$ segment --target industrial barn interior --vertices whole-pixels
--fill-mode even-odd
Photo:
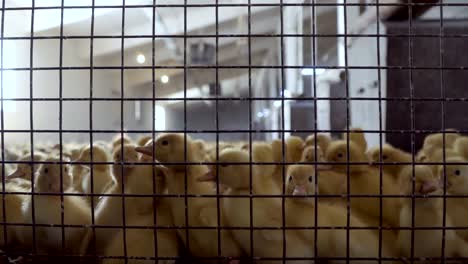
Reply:
[[[462,0],[0,0],[0,263],[301,263],[468,263],[468,94],[468,1]]]

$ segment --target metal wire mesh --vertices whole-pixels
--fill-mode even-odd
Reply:
[[[71,1],[2,1],[0,57],[2,180],[1,258],[4,263],[98,262],[111,263],[271,262],[278,263],[462,263],[468,262],[467,226],[463,216],[466,209],[465,176],[468,157],[464,157],[465,123],[463,111],[466,90],[446,88],[447,83],[462,83],[466,59],[462,45],[467,36],[465,15],[458,19],[456,10],[468,8],[466,1],[351,1],[287,0],[191,1]],[[292,175],[304,165],[309,166],[306,177],[314,190],[299,185]],[[249,176],[241,188],[223,175],[232,166],[238,177]],[[323,147],[317,138],[326,134],[332,145],[345,144],[340,153]],[[312,145],[314,161],[304,159],[304,151]],[[391,160],[387,145],[404,158]],[[246,155],[247,159],[227,160],[231,153]],[[167,111],[163,121],[156,111],[162,104]],[[196,177],[210,177],[210,189]],[[12,56],[24,63],[11,64],[8,58]],[[336,177],[340,177],[336,186],[327,185]],[[306,206],[294,204],[308,198]],[[237,30],[226,29],[236,21]],[[439,81],[421,82],[426,78],[434,78]],[[15,110],[8,110],[7,104],[15,104]],[[315,137],[311,144],[304,136]],[[164,152],[179,141],[178,147]],[[264,146],[272,153],[260,152]],[[18,94],[6,95],[12,89]],[[295,150],[293,140],[299,140]]]

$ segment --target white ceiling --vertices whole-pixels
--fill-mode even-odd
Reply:
[[[125,23],[124,28],[126,36],[147,36],[143,38],[125,38],[125,48],[126,64],[135,64],[135,54],[142,53],[151,56],[152,33],[154,25],[157,35],[186,35],[207,34],[214,35],[216,31],[216,7],[193,7],[187,8],[187,31],[184,30],[184,7],[158,7],[154,18],[152,7],[146,8],[131,8],[132,5],[152,5],[154,0],[125,0],[125,5],[129,7],[125,9]],[[94,8],[94,54],[96,61],[103,61],[112,65],[119,60],[122,50],[120,38],[95,38],[99,36],[120,36],[122,32],[122,8]],[[220,7],[218,9],[218,33],[223,34],[247,34],[247,22],[248,10],[247,6],[239,7]],[[251,11],[251,34],[264,34],[275,33],[278,28],[280,17],[279,6],[252,6]],[[64,9],[63,28],[65,36],[89,36],[91,31],[92,8]],[[50,36],[59,34],[61,23],[61,9],[37,9],[35,13],[35,35]],[[182,49],[182,38],[172,38],[157,38],[155,49],[157,53],[156,60],[156,65],[177,65],[176,49]],[[245,55],[241,53],[247,47],[239,47],[239,37],[224,38],[219,38],[219,63],[229,65],[239,63]],[[274,38],[253,38],[251,43],[252,61],[261,62],[269,51],[276,44]],[[135,87],[143,87],[152,81],[151,70],[134,73],[128,72],[128,86]],[[336,8],[332,6],[321,6],[316,9],[318,27],[323,27],[335,17],[327,15]],[[446,17],[459,17],[468,16],[467,7],[444,7],[444,13]],[[177,70],[167,70],[163,73],[171,76],[171,90],[175,91],[182,81],[182,69]],[[191,4],[226,4],[239,3],[246,4],[249,0],[186,0]],[[83,60],[89,60],[89,42],[76,41],[76,50]],[[91,6],[93,0],[64,0],[64,6]],[[95,0],[95,6],[119,6],[123,5],[123,0]],[[60,6],[63,0],[35,0],[35,6]],[[32,0],[7,0],[8,6],[31,7]],[[183,5],[185,0],[156,0],[156,4],[167,5]],[[255,4],[279,4],[281,0],[250,0]],[[426,14],[426,17],[435,18],[440,15],[437,7]],[[234,70],[227,73],[221,73],[220,78],[233,78],[237,75]],[[465,3],[467,0],[445,0],[444,3]],[[316,0],[316,3],[336,3],[336,0]],[[283,3],[300,3],[304,0],[283,0]],[[205,41],[214,42],[214,38],[206,38]],[[309,11],[304,12],[305,16],[311,15]],[[188,41],[198,41],[190,37]],[[162,71],[157,71],[157,79]],[[348,0],[348,2],[359,2],[356,0]],[[199,79],[203,80],[205,76],[201,75]],[[333,34],[334,32],[320,32]],[[147,64],[152,60],[147,59]]]
[[[126,0],[125,5],[130,7],[125,9],[125,23],[124,28],[126,36],[147,36],[136,38],[125,38],[125,48],[126,64],[136,64],[134,56],[138,53],[146,53],[148,59],[151,54],[153,23],[158,35],[183,35],[185,31],[187,35],[206,34],[214,35],[216,31],[216,10],[215,6],[207,7],[191,7],[186,9],[187,15],[186,32],[184,28],[184,7],[158,7],[156,11],[156,17],[153,16],[153,8],[131,8],[132,5],[151,5],[154,0]],[[101,38],[97,36],[120,36],[122,32],[122,8],[94,8],[94,36],[93,53],[96,61],[102,61],[111,65],[120,59],[122,50],[120,38]],[[223,34],[248,34],[247,24],[248,10],[247,6],[237,7],[222,7],[218,7],[218,33]],[[251,11],[251,34],[265,34],[274,33],[278,30],[280,22],[280,10],[278,6],[252,6]],[[67,36],[90,36],[92,8],[75,8],[73,9],[64,9],[63,34]],[[35,14],[35,22],[34,27],[36,36],[55,36],[60,34],[61,20],[61,9],[36,9]],[[156,38],[157,65],[174,65],[177,61],[174,48],[182,49],[182,38]],[[239,37],[219,38],[219,63],[231,65],[239,62],[239,57],[246,57],[241,51],[247,47],[239,47]],[[252,60],[261,63],[265,54],[277,44],[275,38],[254,38],[251,43]],[[141,88],[152,81],[151,71],[136,74],[128,72],[128,86]],[[89,60],[89,41],[76,41],[76,50],[83,60]],[[92,5],[92,0],[64,0],[64,6],[88,6]],[[35,6],[60,6],[63,0],[35,0]],[[123,0],[95,0],[95,6],[103,6],[122,5]],[[176,80],[180,78],[183,70],[166,70],[164,74],[171,75],[171,81],[176,88]],[[10,5],[30,7],[32,0],[8,0]],[[157,4],[178,5],[184,4],[184,0],[156,0]],[[279,4],[280,0],[250,0],[255,4]],[[216,0],[187,0],[191,4],[215,4]],[[317,17],[330,11],[335,8],[330,6],[317,8]],[[248,0],[218,0],[219,4],[241,3],[246,4]],[[283,3],[301,3],[303,0],[284,0]],[[336,0],[317,0],[323,3],[335,3]],[[235,77],[234,70],[225,76],[231,78]],[[214,42],[216,38],[204,38],[205,41]],[[322,16],[321,23],[326,23],[327,16]],[[189,41],[198,41],[198,39],[189,38]],[[303,12],[307,16],[311,12]],[[147,64],[152,60],[147,59]]]

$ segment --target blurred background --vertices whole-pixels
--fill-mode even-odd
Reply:
[[[398,6],[375,5],[374,1],[350,0],[343,5],[344,0],[284,0],[281,9],[279,0],[252,0],[249,8],[247,0],[190,0],[184,9],[184,0],[157,0],[155,9],[152,0],[127,0],[123,9],[123,0],[94,0],[77,0],[64,0],[64,8],[60,8],[62,0],[37,0],[33,3],[29,0],[6,0],[3,21],[3,76],[3,119],[4,137],[7,144],[29,143],[33,135],[35,142],[58,142],[60,131],[65,142],[89,142],[91,133],[94,140],[109,139],[119,130],[134,131],[129,136],[167,130],[190,130],[195,138],[215,140],[217,131],[220,140],[249,140],[248,129],[254,130],[253,139],[271,139],[290,134],[305,135],[314,130],[342,130],[348,127],[360,127],[367,131],[366,137],[371,147],[387,141],[404,149],[410,149],[411,135],[408,131],[421,130],[415,137],[419,145],[425,131],[436,131],[445,128],[468,129],[465,115],[468,77],[464,72],[468,65],[467,44],[468,5],[464,0],[424,1],[426,5]],[[380,4],[405,3],[393,0],[379,0]]]

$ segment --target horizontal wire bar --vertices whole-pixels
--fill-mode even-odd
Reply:
[[[249,259],[257,261],[260,260],[354,260],[358,261],[381,260],[401,260],[399,261],[408,260],[419,260],[423,258],[403,258],[387,257],[375,258],[351,257],[347,258],[334,256],[335,257],[328,257],[316,256],[307,258],[305,257],[241,257],[238,259]],[[62,254],[49,255],[39,254],[32,254],[28,251],[25,256],[33,257],[31,256],[39,257],[58,258],[62,257],[69,258],[88,258],[111,259],[143,259],[147,260],[154,259],[165,259],[169,260],[174,259],[180,259],[180,257],[150,257],[128,256],[115,256],[93,255],[84,255]],[[464,260],[468,259],[463,257],[446,257],[442,258],[438,257],[428,257],[423,259],[426,261],[437,260],[445,259],[443,260]],[[219,256],[201,257],[197,257],[193,256],[192,258],[201,260],[205,259],[219,259],[232,258],[232,256]],[[8,255],[4,253],[2,253],[0,255]]]
[[[345,229],[354,230],[389,230],[393,231],[400,230],[464,230],[468,229],[468,226],[444,227],[445,226],[423,227],[402,227],[380,226],[367,226],[363,227],[355,226],[322,226],[318,225],[304,226],[252,226],[254,227],[246,226],[202,226],[160,226],[148,225],[142,226],[124,225],[97,225],[99,224],[91,225],[51,224],[40,224],[0,222],[0,226],[17,226],[30,227],[71,228],[86,228],[115,229],[153,230],[157,229],[164,230],[175,230],[179,229],[188,230],[211,230],[215,229],[230,230],[304,230],[347,230]]]
[[[249,195],[210,194],[150,194],[112,194],[106,193],[102,194],[94,193],[85,194],[87,193],[53,192],[24,192],[16,191],[18,192],[0,191],[0,194],[11,195],[21,195],[44,196],[59,196],[82,197],[124,197],[147,198],[159,197],[164,198],[253,198],[251,199],[260,198],[298,198],[298,196],[286,194],[255,194]],[[468,195],[457,195],[451,194],[441,195],[433,194],[429,195],[415,194],[373,194],[352,194],[344,193],[342,194],[328,194],[306,195],[300,197],[303,198],[376,198],[415,198],[428,199],[443,198],[447,199],[456,198],[468,198]]]
[[[181,34],[160,34],[150,35],[146,34],[138,35],[92,35],[94,36],[86,35],[79,35],[49,36],[35,36],[31,37],[23,36],[18,36],[4,37],[3,40],[27,40],[68,39],[109,39],[118,38],[131,39],[135,38],[140,39],[149,38],[147,39],[158,38],[232,38],[247,37],[256,38],[279,37],[328,37],[332,38],[341,37],[370,37],[374,38],[379,37],[383,38],[386,37],[403,38],[412,37],[439,38],[443,35],[443,38],[464,38],[468,37],[468,34],[429,34],[425,33],[397,34],[392,33],[384,34],[330,34],[321,33],[317,34],[304,33],[302,34],[291,34],[287,33],[281,34],[274,33],[252,34],[200,34],[194,33],[185,35]]]
[[[187,66],[179,65],[157,65],[155,66],[94,66],[93,67],[79,66],[51,67],[23,67],[3,68],[4,71],[32,71],[69,70],[126,70],[161,69],[234,69],[301,69],[310,68],[310,66],[304,65],[305,66],[283,65],[207,65],[185,65]],[[404,66],[333,66],[317,65],[316,68],[331,69],[347,69],[362,70],[369,69],[406,70],[466,70],[468,66],[448,67],[442,67]]]
[[[320,256],[310,257],[309,258],[305,257],[244,257],[234,258],[231,256],[220,256],[200,257],[190,256],[195,260],[206,260],[211,259],[211,260],[231,258],[234,259],[248,259],[257,261],[260,260],[352,260],[359,261],[382,260],[401,260],[399,261],[407,260],[411,260],[411,258],[401,258],[389,257],[375,258],[351,257],[347,258],[343,257],[324,257]],[[164,260],[176,260],[181,258],[179,257],[150,257],[128,256],[115,256],[93,255],[84,255],[62,254],[49,255],[41,254],[32,254],[28,251],[24,256],[33,257],[50,257],[51,259],[56,258],[88,258],[111,259],[136,259],[153,260],[157,259]],[[460,257],[446,257],[442,258],[438,257],[429,257],[423,259],[428,261],[435,260],[467,260],[468,258]],[[413,258],[413,260],[419,260],[423,258]],[[0,253],[0,255],[9,255],[4,253]]]
[[[325,130],[301,129],[287,129],[283,130],[279,129],[253,129],[225,130],[201,129],[195,130],[191,129],[181,130],[168,130],[158,131],[162,133],[184,133],[184,132],[193,134],[210,133],[230,134],[233,133],[264,133],[281,132],[304,133],[315,133],[313,132],[322,133],[338,133],[349,132],[346,130],[341,130],[337,129]],[[109,133],[117,133],[124,132],[129,134],[144,133],[151,133],[151,130],[132,130],[128,129],[120,130],[116,129],[112,130],[104,129],[95,129],[91,130],[81,129],[64,129],[60,130],[54,129],[35,129],[31,130],[27,129],[0,129],[0,133],[28,133],[32,132],[37,133],[71,133],[69,134],[78,133],[100,133],[104,134]],[[441,133],[443,132],[447,134],[454,133],[468,133],[468,130],[460,129],[456,131],[428,130],[430,129],[410,130],[400,129],[402,130],[362,130],[363,133],[377,133],[400,134],[418,134]]]
[[[369,162],[359,162],[355,161],[341,162],[307,162],[305,161],[295,162],[226,162],[218,163],[220,162],[211,162],[207,161],[197,162],[131,162],[115,162],[111,161],[105,162],[85,162],[61,160],[62,161],[23,161],[9,160],[5,159],[4,164],[26,164],[30,165],[37,164],[52,164],[56,165],[60,164],[71,165],[82,165],[86,166],[103,165],[133,165],[137,166],[150,165],[164,165],[168,166],[175,165],[209,165],[207,166],[216,165],[291,165],[349,165],[369,165]],[[381,167],[399,165],[464,165],[468,164],[468,161],[458,162],[449,162],[425,161],[423,162],[372,162],[372,165],[381,165]]]
[[[24,101],[28,102],[33,101],[50,101],[54,102],[63,101],[83,101],[87,102],[92,101],[145,101],[156,102],[160,101],[164,102],[169,101],[169,102],[180,101],[255,101],[278,101],[282,100],[287,101],[344,101],[348,100],[351,101],[400,101],[407,102],[411,101],[416,102],[429,102],[433,101],[442,102],[463,102],[468,101],[468,97],[447,97],[443,98],[435,97],[427,98],[429,97],[416,97],[412,98],[408,97],[390,97],[386,98],[372,97],[310,97],[285,98],[283,99],[280,97],[217,97],[219,98],[211,97],[192,97],[188,98],[180,97],[157,97],[153,98],[143,97],[114,98],[108,97],[96,97],[92,98],[86,97],[65,97],[61,98],[49,97],[32,97],[28,98],[22,97],[20,98],[5,98],[0,100],[7,101]]]
[[[4,7],[0,8],[0,11],[17,10],[26,10],[57,9],[120,9],[151,8],[155,7],[162,8],[182,8],[219,7],[292,7],[313,7],[311,6],[320,7],[339,7],[343,6],[345,7],[360,6],[364,7],[379,6],[395,6],[404,7],[427,6],[429,3],[417,3],[406,3],[280,3],[282,4],[276,3],[238,3],[196,4],[162,4],[148,5],[150,4],[142,5],[99,5],[93,6],[85,5],[81,6],[75,5],[63,6],[46,6],[24,7]],[[461,7],[468,6],[468,3],[431,3],[430,6],[440,6],[438,7],[448,6]]]

